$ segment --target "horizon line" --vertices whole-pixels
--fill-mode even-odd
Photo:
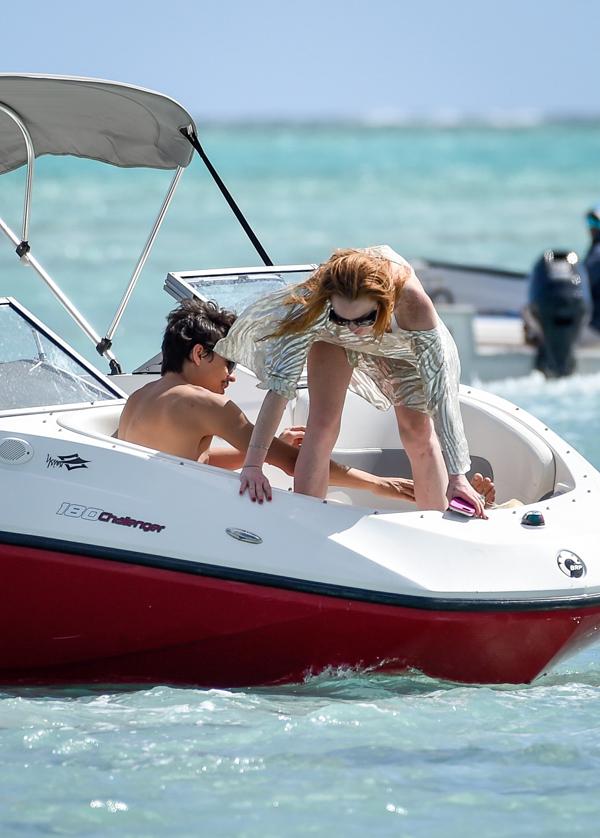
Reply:
[[[349,127],[382,128],[410,127],[447,128],[481,127],[502,129],[515,128],[533,128],[538,126],[575,124],[592,125],[600,123],[600,111],[530,110],[525,109],[481,111],[434,110],[430,112],[397,112],[380,110],[359,114],[268,114],[201,114],[194,109],[196,123],[216,127],[236,127]]]

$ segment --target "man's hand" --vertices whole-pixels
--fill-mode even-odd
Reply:
[[[284,429],[278,438],[285,443],[296,447],[300,447],[304,439],[306,429],[305,426],[292,426],[292,427]]]
[[[414,482],[409,479],[390,477],[378,477],[377,482],[373,487],[374,493],[379,496],[404,501],[415,502],[414,486]]]
[[[240,488],[239,492],[242,496],[247,488],[251,501],[256,502],[263,503],[264,499],[268,501],[272,501],[272,493],[270,483],[263,473],[261,467],[247,466],[242,469],[240,476]]]
[[[485,497],[479,494],[471,485],[468,481],[465,475],[450,475],[447,493],[448,501],[455,497],[459,497],[471,503],[475,508],[475,516],[480,518],[487,519],[488,517],[485,512]]]

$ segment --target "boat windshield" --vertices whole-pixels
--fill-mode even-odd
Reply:
[[[102,401],[121,398],[120,394],[109,387],[82,362],[72,355],[23,312],[18,309],[9,301],[0,301],[0,411],[5,411]]]
[[[264,268],[225,269],[213,271],[183,272],[172,272],[168,274],[164,287],[167,292],[177,300],[196,297],[215,301],[219,306],[239,314],[249,305],[271,293],[284,289],[289,285],[305,281],[314,271],[315,265],[299,265],[297,266],[274,266],[268,270]]]

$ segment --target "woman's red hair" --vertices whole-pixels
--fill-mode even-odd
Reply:
[[[299,310],[289,313],[269,338],[306,332],[319,316],[327,302],[335,294],[351,300],[364,296],[371,297],[378,307],[377,318],[373,327],[373,333],[380,337],[388,330],[399,291],[408,274],[402,278],[401,285],[397,284],[391,262],[384,257],[353,249],[338,249],[305,282],[295,286],[285,304],[291,306],[300,306]]]

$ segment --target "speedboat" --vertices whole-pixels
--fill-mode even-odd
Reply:
[[[197,149],[262,257],[259,266],[169,272],[164,287],[174,299],[202,296],[239,310],[268,290],[306,277],[312,265],[273,265],[207,157],[190,114],[168,97],[125,84],[67,77],[1,75],[0,82],[0,170],[28,166],[23,228],[17,233],[0,218],[0,226],[21,261],[37,272],[108,363],[108,375],[100,371],[12,297],[0,298],[0,554],[5,595],[0,617],[0,682],[6,684],[108,683],[237,686],[294,682],[326,670],[400,673],[415,669],[436,678],[468,683],[528,683],[594,640],[600,627],[599,472],[550,428],[512,403],[474,388],[462,387],[461,406],[474,468],[494,478],[499,502],[518,497],[523,505],[490,510],[488,521],[433,511],[347,489],[332,488],[324,500],[294,494],[290,477],[269,466],[273,502],[259,506],[239,496],[237,474],[119,440],[114,436],[127,395],[159,374],[157,356],[125,374],[117,358],[114,337],[180,177]],[[109,327],[102,338],[36,258],[28,233],[34,161],[41,154],[71,154],[115,165],[173,169],[172,183]],[[410,475],[392,411],[379,411],[350,392],[333,458],[381,475]],[[264,396],[251,370],[239,369],[232,396],[252,420]],[[305,424],[309,405],[304,378],[281,426]]]
[[[599,361],[600,332],[596,329],[598,313],[594,311],[588,274],[575,252],[547,249],[528,273],[424,259],[414,260],[413,264],[425,289],[442,315],[450,316],[448,306],[461,313],[453,329],[463,357],[472,358],[473,363],[464,364],[463,370],[475,378],[493,379],[498,371],[498,366],[510,368],[509,375],[523,375],[535,368],[549,378],[566,376],[578,371],[597,372]],[[468,325],[463,325],[468,311]]]
[[[434,259],[422,258],[412,262],[426,291],[436,305],[458,304],[471,306],[478,315],[499,317],[506,316],[520,318],[528,300],[528,275],[522,272],[486,266],[455,263]]]

